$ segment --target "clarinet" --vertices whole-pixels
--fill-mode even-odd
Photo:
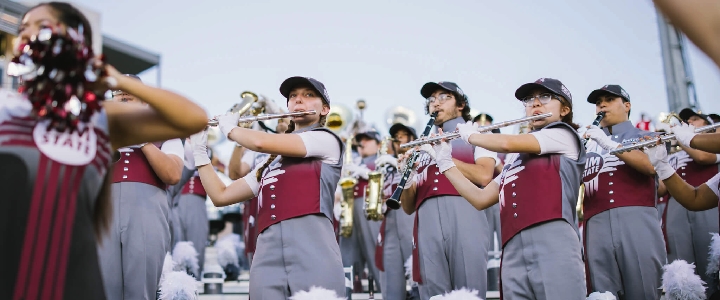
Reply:
[[[414,151],[411,156],[412,157],[408,158],[404,172],[398,185],[390,198],[386,200],[386,204],[388,208],[393,209],[400,209],[400,198],[403,192],[406,183],[409,177],[414,166],[415,162],[419,156],[419,151]],[[420,139],[428,136],[433,126],[438,113],[439,112],[433,112],[431,115],[429,120]]]
[[[597,126],[599,126],[600,122],[601,122],[605,115],[605,112],[601,111],[596,116],[596,117],[592,123],[592,125]],[[590,139],[588,138],[584,140],[584,144],[585,146]]]

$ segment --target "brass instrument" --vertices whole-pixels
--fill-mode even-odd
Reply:
[[[683,123],[683,121],[677,113],[673,112],[665,113],[666,112],[661,112],[658,117],[659,121],[660,121],[656,127],[656,132],[670,132],[672,127],[676,125],[679,125]],[[682,150],[677,141],[672,140],[670,143],[670,147],[668,153],[669,154],[675,153]]]
[[[368,183],[365,194],[365,205],[364,209],[366,218],[372,221],[380,221],[385,217],[382,210],[383,202],[383,190],[385,175],[385,166],[376,165],[374,170],[368,173]],[[387,154],[388,143],[391,142],[387,136],[381,142],[377,157],[380,157]]]
[[[396,123],[400,123],[408,127],[413,127],[417,121],[417,117],[414,111],[410,109],[403,106],[396,106],[388,109],[385,114],[385,118],[387,126],[390,127]]]
[[[354,122],[354,117],[352,111],[345,105],[341,103],[337,103],[332,105],[329,112],[327,116],[325,127],[326,127],[336,134],[340,135],[349,125]]]
[[[348,237],[352,234],[353,222],[354,193],[354,189],[358,180],[351,176],[349,171],[346,171],[343,177],[338,181],[342,191],[341,214],[340,213],[339,227],[340,235],[344,237]],[[344,165],[348,165],[353,164],[353,160],[351,147],[352,139],[348,138],[346,142],[344,161]]]
[[[546,113],[513,120],[501,122],[494,124],[486,126],[479,127],[477,132],[487,132],[514,124],[523,123],[545,118],[552,116],[552,113]],[[439,142],[444,139],[449,141],[450,140],[460,137],[460,133],[456,131],[450,132],[441,134],[430,138],[421,138],[415,141],[414,141],[400,145],[401,148],[410,148],[421,145],[430,143],[430,144]]]

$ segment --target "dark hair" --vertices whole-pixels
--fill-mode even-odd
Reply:
[[[561,119],[561,121],[569,125],[574,129],[577,130],[580,126],[577,124],[573,122],[573,110],[572,106],[563,96],[557,95],[555,95],[559,98],[562,105],[561,108],[562,110],[562,107],[568,107],[571,111]]]
[[[472,119],[470,112],[469,102],[467,98],[467,97],[461,95],[455,92],[445,90],[445,91],[450,92],[455,100],[456,104],[457,107],[461,107],[464,103],[464,106],[461,112],[461,115],[464,120],[464,121],[468,121]],[[429,115],[429,104],[426,103],[425,108],[425,113]]]
[[[88,20],[83,13],[78,10],[77,8],[66,2],[44,2],[36,5],[27,10],[21,19],[23,19],[28,12],[34,9],[43,6],[49,6],[59,21],[69,27],[77,30],[82,24],[83,30],[83,34],[85,38],[85,44],[91,47],[93,43],[92,38],[93,35],[91,26]]]

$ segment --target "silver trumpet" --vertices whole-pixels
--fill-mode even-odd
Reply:
[[[668,134],[664,135],[658,136],[649,140],[621,147],[610,151],[609,153],[613,155],[621,154],[622,153],[640,149],[647,147],[652,147],[657,145],[658,141],[665,142],[670,140],[675,139],[675,134]],[[720,127],[720,123],[715,123],[717,124],[713,124],[701,127],[695,129],[694,133],[700,133],[712,130]]]
[[[290,117],[302,116],[307,115],[312,115],[317,113],[316,110],[308,110],[310,111],[305,111],[289,113],[273,114],[269,114],[257,116],[242,117],[238,119],[238,123],[243,123],[259,121],[274,119]],[[219,121],[213,118],[208,121],[208,126],[217,126]]]
[[[552,113],[544,113],[546,114],[541,114],[508,121],[501,122],[486,126],[479,127],[477,132],[486,132],[512,125],[520,123],[528,122],[549,117],[552,116]],[[400,145],[401,148],[409,148],[429,143],[433,144],[439,142],[444,139],[447,140],[451,140],[460,137],[460,132],[454,131],[452,132],[446,133],[425,139],[421,139]]]

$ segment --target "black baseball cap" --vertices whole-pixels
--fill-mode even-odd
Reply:
[[[615,96],[621,97],[624,101],[630,102],[630,98],[628,93],[619,85],[606,85],[601,88],[595,90],[590,93],[587,99],[589,103],[595,104],[600,96],[607,94],[611,94]]]
[[[282,83],[279,89],[281,94],[287,99],[291,90],[299,85],[306,85],[311,86],[319,93],[321,97],[325,102],[325,104],[330,105],[330,99],[324,84],[314,78],[308,77],[295,76],[287,79]]]
[[[405,124],[399,123],[395,123],[390,127],[389,132],[390,136],[393,137],[401,130],[405,130],[406,131],[411,135],[412,135],[414,139],[418,139],[417,134],[414,128],[403,125]]]
[[[708,124],[714,124],[714,122],[712,118],[708,115],[695,112],[695,111],[690,108],[686,108],[682,110],[681,110],[679,114],[678,114],[683,121],[687,123],[690,117],[695,116],[697,116],[708,122]]]
[[[377,131],[371,130],[369,131],[367,131],[356,134],[355,139],[355,141],[359,143],[362,138],[374,139],[375,140],[378,142],[380,142],[380,135]]]
[[[550,91],[550,92],[563,97],[572,105],[572,98],[571,94],[561,81],[551,78],[541,78],[533,82],[524,84],[517,89],[515,93],[515,97],[519,100],[521,100],[526,97],[529,96],[532,91],[538,88],[544,89]]]
[[[463,91],[456,83],[447,81],[441,81],[436,83],[434,82],[428,82],[422,87],[420,92],[423,98],[427,99],[436,91],[440,89],[446,90],[450,92],[454,93],[462,97],[464,101],[467,101],[467,95]]]
[[[720,122],[720,115],[712,113],[708,115],[713,121],[715,123],[716,123]]]

